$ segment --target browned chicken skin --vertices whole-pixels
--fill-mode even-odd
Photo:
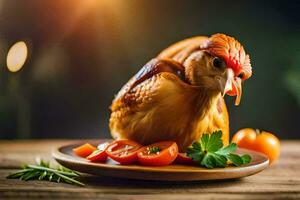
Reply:
[[[228,94],[237,96],[236,104],[238,104],[241,96],[241,81],[250,77],[252,73],[250,63],[249,56],[245,54],[243,47],[235,40],[231,37],[221,34],[215,34],[209,38],[205,37],[196,37],[179,42],[162,51],[158,56],[149,62],[132,78],[128,82],[119,92],[113,101],[111,107],[110,128],[112,136],[117,139],[126,138],[131,139],[145,145],[159,141],[166,140],[172,140],[177,142],[180,151],[184,151],[192,142],[199,139],[203,133],[210,132],[221,129],[223,132],[223,142],[228,145],[229,135],[229,122],[227,109],[222,95]]]

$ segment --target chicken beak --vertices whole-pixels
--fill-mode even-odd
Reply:
[[[217,76],[216,78],[219,83],[219,88],[222,95],[223,96],[233,89],[233,85],[234,73],[232,69],[228,68],[227,68],[225,72],[222,76]]]
[[[231,96],[236,96],[235,105],[239,105],[241,98],[242,91],[241,80],[240,78],[234,76],[234,73],[232,69],[231,68],[227,68],[223,76],[221,77],[218,76],[217,79],[219,83],[220,90],[223,97],[227,94]]]
[[[237,107],[240,103],[242,92],[242,87],[241,82],[242,82],[240,78],[236,77],[234,83],[233,81],[236,93],[236,97],[235,104]]]

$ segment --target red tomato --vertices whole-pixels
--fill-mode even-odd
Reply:
[[[192,164],[196,163],[192,160],[193,159],[189,157],[185,154],[187,153],[178,153],[178,154],[174,162],[180,164]]]
[[[137,153],[141,146],[141,145],[133,141],[127,139],[123,139],[121,140],[117,140],[113,142],[107,147],[106,151],[105,151],[110,158],[120,163],[121,164],[131,164],[137,161]]]
[[[272,163],[279,158],[280,152],[280,142],[278,138],[274,135],[270,133],[264,131],[260,132],[260,131],[249,128],[245,128],[238,131],[233,137],[232,142],[236,143],[239,147],[245,148],[260,152],[268,156],[270,161],[270,165]]]
[[[88,143],[87,143],[85,144],[84,144],[78,147],[73,149],[73,152],[77,155],[81,157],[85,157],[84,158],[91,154],[92,153],[96,150],[98,149],[92,145]]]
[[[107,148],[109,144],[107,141],[106,143],[105,143],[98,145],[98,149],[96,150],[91,154],[87,157],[85,158],[93,162],[103,162],[107,160],[107,155],[105,151]]]
[[[175,160],[178,154],[178,147],[176,143],[177,142],[169,141],[163,141],[165,142],[160,142],[149,145],[141,148],[138,153],[138,160],[142,165],[157,166],[169,165],[170,164]]]

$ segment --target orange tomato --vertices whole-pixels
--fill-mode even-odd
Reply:
[[[87,143],[85,144],[84,144],[78,147],[73,149],[73,151],[77,156],[84,157],[84,158],[88,156],[96,150],[98,149],[92,145],[88,143]]]
[[[164,142],[160,142],[149,145],[141,148],[138,153],[138,160],[142,165],[157,166],[162,166],[171,164],[176,158],[178,154],[178,147],[176,143],[177,142],[169,141],[162,141]]]
[[[279,158],[280,152],[280,142],[278,138],[274,135],[271,133],[264,131],[260,132],[259,130],[255,130],[250,128],[240,129],[234,136],[233,135],[232,142],[237,144],[238,146],[239,147],[248,149],[263,153],[263,154],[267,155],[270,161],[270,165],[272,163]]]
[[[112,159],[120,163],[121,164],[131,164],[136,162],[137,160],[137,153],[141,146],[141,145],[133,141],[126,139],[122,139],[120,140],[116,140],[109,145],[105,151],[108,156]]]

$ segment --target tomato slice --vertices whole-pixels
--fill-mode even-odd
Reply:
[[[86,143],[78,147],[73,149],[73,151],[77,156],[84,157],[84,158],[88,156],[96,150],[98,149],[92,145],[88,143]]]
[[[93,162],[105,162],[107,159],[107,155],[105,151],[107,148],[109,144],[110,143],[107,142],[103,143],[99,145],[98,144],[98,149],[96,150],[91,154],[87,157],[85,158]]]
[[[187,153],[178,153],[178,154],[175,160],[175,163],[182,164],[192,164],[196,163],[192,160],[193,159],[189,157],[185,154]]]
[[[141,145],[133,141],[127,139],[123,139],[121,140],[117,140],[113,142],[107,147],[106,151],[105,151],[110,158],[120,163],[121,164],[131,164],[136,162],[137,160],[137,153],[141,146]]]
[[[171,164],[176,158],[178,154],[178,147],[175,141],[163,141],[146,146],[140,149],[138,153],[138,160],[142,165],[157,166],[162,166]]]

